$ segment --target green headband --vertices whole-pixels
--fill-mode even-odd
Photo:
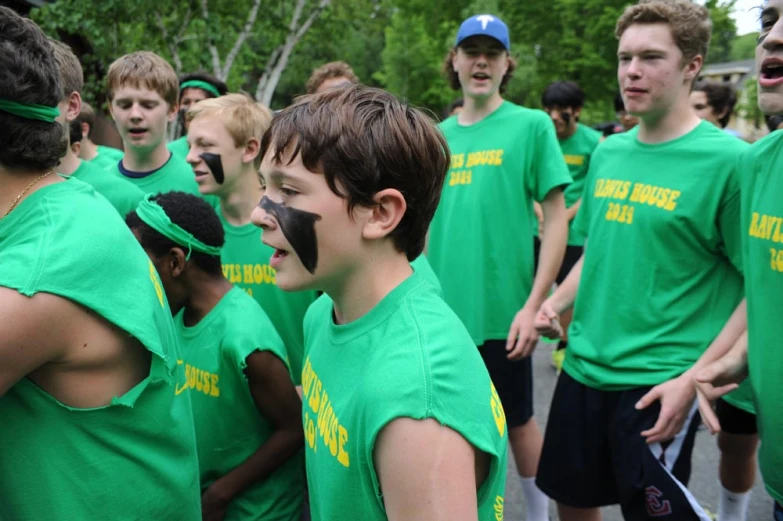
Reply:
[[[190,233],[171,221],[163,208],[156,202],[152,200],[153,194],[148,194],[140,203],[136,210],[136,212],[140,219],[152,228],[174,242],[179,245],[188,247],[188,252],[185,260],[190,260],[191,255],[193,250],[214,256],[220,256],[221,252],[221,248],[207,245],[196,238]]]
[[[22,118],[53,123],[60,114],[59,108],[35,104],[27,104],[5,99],[0,99],[0,111],[12,114]]]
[[[199,80],[191,80],[183,82],[180,86],[180,92],[186,88],[198,88],[206,91],[213,94],[216,97],[220,97],[220,94],[217,88],[211,84],[205,81]]]

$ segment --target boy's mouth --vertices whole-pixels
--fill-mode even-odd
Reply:
[[[147,132],[147,129],[143,128],[132,128],[130,129],[129,130],[129,135],[132,137],[137,137],[141,136]]]

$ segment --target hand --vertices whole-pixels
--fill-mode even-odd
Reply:
[[[701,416],[711,434],[715,434],[721,430],[720,424],[714,411],[712,405],[718,398],[732,391],[738,387],[738,383],[747,376],[747,366],[744,358],[732,356],[731,352],[711,364],[698,373],[694,379],[694,383],[697,394]]]
[[[230,501],[222,491],[219,482],[215,481],[202,495],[202,521],[223,521]]]
[[[536,314],[526,306],[521,309],[516,315],[511,325],[507,339],[506,350],[508,353],[507,358],[510,360],[518,360],[530,355],[536,346],[539,336],[532,324]]]
[[[641,410],[646,408],[656,401],[660,401],[661,408],[658,420],[652,428],[642,432],[641,435],[646,438],[648,444],[662,442],[672,439],[682,428],[695,398],[695,394],[690,375],[686,374],[654,387],[637,402],[636,409]]]
[[[554,307],[548,298],[542,305],[535,317],[533,325],[539,335],[552,339],[562,338],[564,333],[561,325],[559,321],[559,317]]]

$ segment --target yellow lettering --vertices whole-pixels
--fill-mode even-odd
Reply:
[[[309,404],[311,408],[314,412],[318,411],[320,403],[320,398],[322,386],[320,379],[315,379],[315,386],[313,390],[314,391],[310,399]]]
[[[243,267],[244,275],[244,283],[247,284],[251,284],[254,282],[253,277],[253,265],[247,264],[246,263]]]
[[[220,391],[218,387],[218,383],[219,377],[217,374],[212,374],[211,377],[211,390],[210,395],[214,397],[219,397],[220,395]]]
[[[758,229],[759,235],[758,237],[762,239],[765,238],[767,229],[767,216],[763,215]]]
[[[500,496],[497,496],[494,504],[495,518],[496,521],[503,521],[504,515],[504,498]]]
[[[204,375],[203,391],[205,395],[209,395],[211,390],[210,381],[211,373],[205,372],[204,371],[203,377]]]
[[[668,211],[672,211],[675,209],[677,204],[676,201],[679,197],[681,195],[681,191],[677,190],[672,190],[671,195],[667,203],[664,208]]]
[[[648,203],[651,206],[656,205],[660,199],[660,195],[662,190],[660,187],[653,187]]]
[[[152,282],[161,307],[164,307],[163,295],[163,291],[160,284],[156,270],[154,266],[150,260],[149,264],[150,276]]]
[[[497,157],[496,155],[497,166],[502,166],[503,162],[503,156],[504,150],[502,149],[498,150],[497,151]]]
[[[758,230],[758,223],[760,216],[758,212],[754,212],[752,216],[752,221],[750,226],[749,235],[753,237],[759,237]]]
[[[196,388],[196,375],[194,367],[187,364],[186,367],[186,376],[189,388]]]
[[[641,193],[645,185],[641,183],[635,183],[634,186],[630,199],[631,202],[638,202],[640,201]]]
[[[603,179],[598,179],[595,184],[594,197],[599,198],[604,186],[605,182]]]
[[[332,456],[337,456],[337,444],[338,446],[337,437],[337,432],[339,424],[339,421],[336,415],[333,415],[329,424],[328,429],[329,442],[328,443],[329,449]]]
[[[666,205],[668,201],[669,197],[671,193],[671,189],[668,189],[668,188],[663,190],[659,199],[657,203],[657,207],[660,208],[664,208]]]
[[[501,438],[504,436],[506,424],[506,419],[503,407],[494,385],[491,383],[491,393],[490,404],[494,419]]]
[[[639,202],[642,203],[646,203],[650,196],[653,187],[650,185],[644,185],[643,189],[642,190]]]
[[[346,468],[350,466],[349,454],[345,451],[345,446],[348,441],[348,433],[346,429],[340,424],[338,427],[338,451],[337,460]]]

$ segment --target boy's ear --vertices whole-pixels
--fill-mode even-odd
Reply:
[[[251,137],[245,145],[242,157],[242,163],[251,163],[256,160],[257,157],[260,152],[260,144],[259,140],[255,137]]]
[[[167,256],[168,269],[172,277],[176,278],[182,275],[185,269],[186,259],[186,253],[179,247],[173,247],[169,252]]]
[[[81,111],[82,104],[82,100],[81,96],[79,92],[74,91],[69,95],[68,100],[67,111],[65,115],[65,120],[69,123],[75,120],[78,116]]]
[[[374,197],[375,206],[368,209],[369,216],[363,228],[363,238],[370,240],[386,237],[394,231],[402,219],[407,209],[407,204],[405,199],[399,190],[390,188],[378,192]]]
[[[170,105],[168,115],[167,113],[167,118],[169,122],[174,122],[178,114],[178,106],[179,105],[175,104],[174,105]]]

